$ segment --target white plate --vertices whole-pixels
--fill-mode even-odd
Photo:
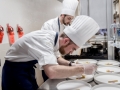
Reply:
[[[91,59],[78,59],[74,62],[80,64],[90,64],[88,63],[96,64],[97,62],[97,60]]]
[[[119,74],[107,73],[103,73],[99,74],[96,74],[94,77],[94,81],[99,84],[106,84],[104,83],[109,84],[120,84],[120,75]],[[111,83],[107,82],[110,81],[114,81],[112,80],[117,80],[117,82]]]
[[[119,85],[107,84],[99,84],[101,85],[97,85],[91,88],[93,89],[90,90],[120,90],[120,86]]]
[[[120,67],[116,66],[111,66],[113,67],[109,66],[98,66],[96,72],[99,73],[120,73]]]
[[[120,63],[118,61],[112,60],[101,60],[97,62],[97,65],[104,66],[119,66]]]
[[[77,79],[78,78],[81,76],[73,76],[69,77],[70,79],[77,80],[81,80],[87,82],[89,82],[93,80],[94,76],[92,75],[85,75],[85,78]]]
[[[57,84],[57,89],[60,90],[90,90],[91,89],[91,85],[86,82],[77,80],[67,80],[69,81],[64,81]]]

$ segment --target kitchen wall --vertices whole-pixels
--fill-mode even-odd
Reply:
[[[24,30],[25,34],[31,32],[31,31],[40,29],[44,22],[49,19],[53,18],[59,15],[60,14],[62,5],[61,2],[60,2],[56,0],[52,0],[52,2],[49,0],[0,0],[0,25],[2,25],[4,27],[5,31],[4,30],[5,35],[4,36],[3,43],[8,43],[8,40],[6,30],[6,24],[8,23],[14,28],[15,32],[15,37],[16,41],[18,37],[17,35],[16,28],[17,28],[17,24],[20,24],[18,25],[22,26],[23,30]]]
[[[18,38],[17,31],[17,24],[19,24],[23,29],[25,34],[26,34],[30,32],[35,30],[39,30],[45,21],[50,20],[48,19],[54,18],[60,15],[61,10],[62,6],[62,3],[57,0],[0,0],[0,25],[2,25],[4,29],[4,36],[2,44],[0,44],[0,54],[1,64],[0,73],[1,75],[1,71],[4,61],[4,57],[6,53],[6,52],[9,48],[10,47],[7,34],[7,29],[6,24],[8,23],[10,23],[8,24],[14,28],[15,38],[15,42]],[[41,84],[41,80],[39,77],[37,80],[39,85]],[[36,72],[37,70],[37,77],[40,76],[40,72],[39,74],[37,69]]]

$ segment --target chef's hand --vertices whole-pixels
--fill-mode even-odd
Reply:
[[[97,68],[98,67],[94,64],[83,64],[84,70],[84,74],[89,75],[94,74]]]
[[[84,74],[84,66],[81,64],[72,63],[72,66],[75,67],[80,67],[81,71],[80,69],[79,73],[75,76],[80,77]]]
[[[80,66],[84,68],[84,74],[89,75],[94,74],[97,68],[98,67],[94,64],[80,64],[72,63],[72,66]]]

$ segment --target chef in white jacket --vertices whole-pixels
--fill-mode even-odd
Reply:
[[[93,74],[95,71],[95,65],[91,64],[81,65],[70,65],[72,64],[68,61],[58,61],[58,60],[54,53],[55,53],[58,49],[60,53],[64,55],[72,52],[77,49],[90,39],[99,29],[99,27],[97,23],[90,17],[82,15],[76,17],[72,24],[64,29],[64,33],[62,33],[60,37],[57,35],[59,34],[54,31],[45,30],[40,30],[34,31],[30,33],[25,35],[16,41],[10,48],[7,52],[5,57],[5,61],[4,65],[2,69],[2,90],[37,90],[38,88],[35,77],[35,72],[34,68],[36,63],[38,63],[39,67],[40,70],[44,70],[47,76],[51,79],[60,79],[69,77],[74,75],[89,74]]]
[[[59,35],[62,33],[65,27],[66,24],[66,26],[70,24],[73,19],[75,15],[75,12],[77,8],[78,4],[78,0],[63,0],[63,4],[62,2],[63,6],[62,11],[61,10],[61,15],[60,16],[53,19],[51,19],[44,23],[41,29],[42,30],[48,30],[52,31],[52,30],[56,32],[58,32]],[[61,56],[59,52],[54,53],[58,56],[56,57],[60,59],[58,60],[63,60],[61,61],[67,62],[65,61],[64,60]],[[45,82],[48,78],[44,72],[45,71],[42,71],[42,75]]]
[[[60,16],[53,19],[51,19],[45,22],[42,27],[41,30],[53,30],[59,33],[59,35],[62,33],[65,27],[66,24],[66,26],[70,24],[73,19],[75,15],[75,12],[77,8],[78,4],[78,0],[63,0],[63,7],[61,13],[61,15]]]

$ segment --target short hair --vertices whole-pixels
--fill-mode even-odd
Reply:
[[[60,36],[60,37],[65,38],[69,38],[70,39],[70,43],[72,43],[76,45],[65,33],[62,33]]]

